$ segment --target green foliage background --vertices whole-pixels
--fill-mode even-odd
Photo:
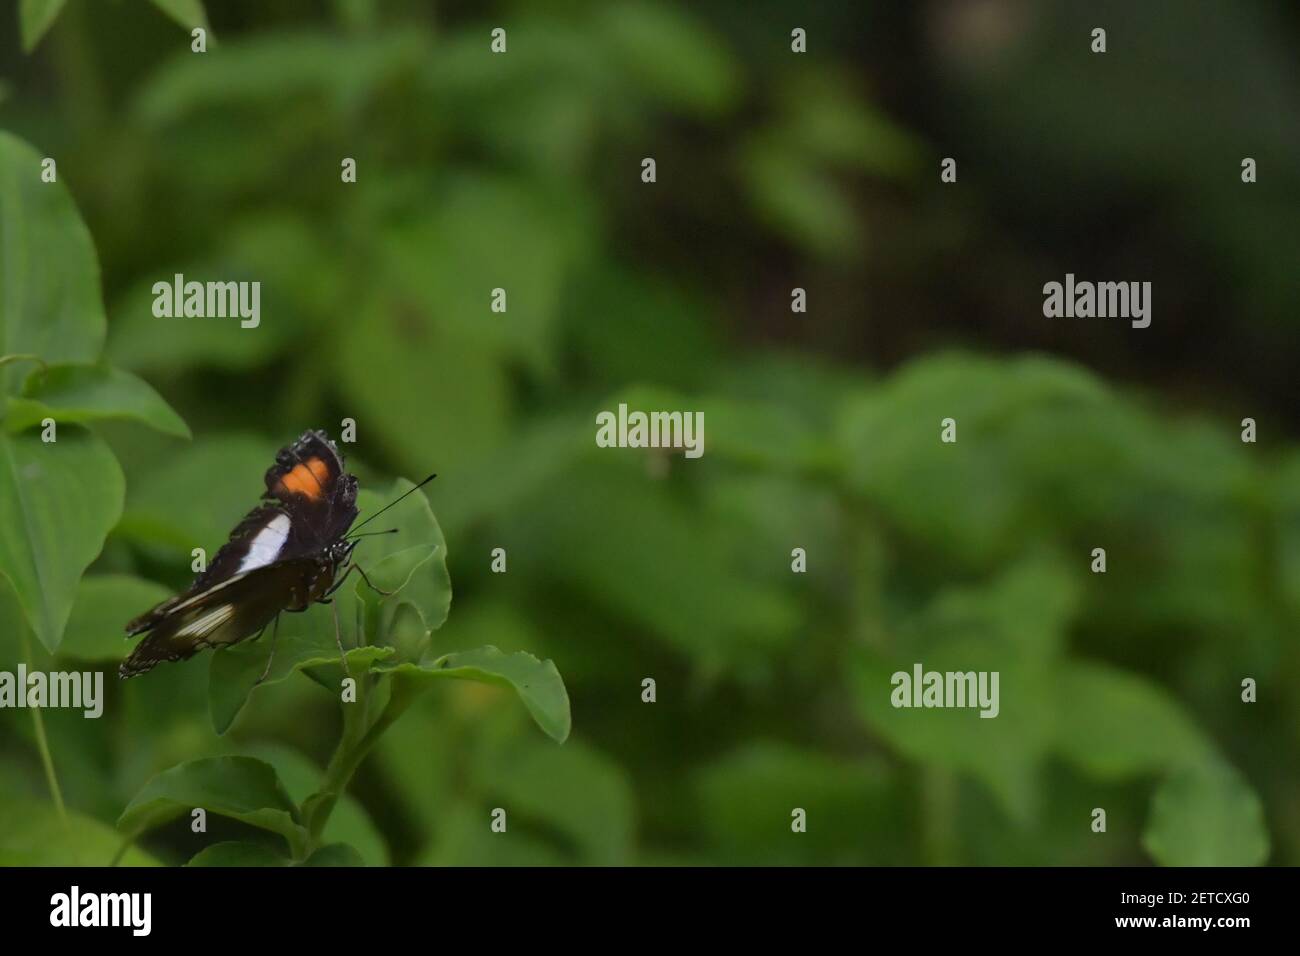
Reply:
[[[253,501],[275,449],[306,428],[359,422],[349,459],[367,489],[438,470],[428,496],[445,536],[455,603],[431,647],[439,656],[488,645],[554,659],[572,698],[574,735],[557,747],[508,692],[454,680],[421,698],[364,763],[328,832],[369,863],[1294,864],[1299,860],[1300,481],[1295,382],[1300,140],[1276,116],[1296,115],[1295,11],[1285,4],[1113,4],[843,4],[588,2],[479,5],[365,2],[89,3],[0,3],[0,353],[37,353],[50,367],[4,366],[3,524],[31,511],[37,420],[55,413],[68,473],[106,478],[40,492],[78,505],[43,533],[53,550],[38,589],[0,583],[0,665],[115,667],[123,622],[187,581],[191,547],[216,547]],[[286,808],[315,790],[340,729],[337,705],[309,679],[286,670],[213,729],[207,654],[121,685],[111,680],[103,719],[50,710],[43,725],[75,832],[52,809],[30,713],[0,710],[0,862],[103,863],[120,847],[112,825],[153,776],[183,761],[259,759],[275,767]],[[617,404],[705,411],[703,459],[594,448],[594,414]],[[1154,281],[1154,325],[1042,319],[1040,285],[1070,271],[1083,278]],[[1001,715],[891,709],[888,675],[912,665],[1001,671]],[[174,275],[262,281],[262,324],[153,318],[151,284]],[[195,836],[182,819],[152,831],[123,862],[260,862],[260,850],[203,849],[250,837],[237,815]],[[210,52],[193,55],[183,29],[210,17]],[[39,185],[35,163],[58,157],[59,189]],[[939,158],[959,157],[959,184],[938,184]],[[1109,28],[1110,53],[1086,52],[1095,23]],[[788,52],[791,26],[809,30],[809,55]],[[488,54],[491,27],[508,28],[508,55]],[[1259,160],[1260,183],[1240,183],[1243,155]],[[959,420],[957,445],[938,442],[940,419]],[[1109,573],[1089,574],[1091,548],[1107,548]],[[1243,416],[1259,420],[1259,444],[1238,440]],[[508,290],[508,314],[489,312],[489,289]],[[507,548],[509,573],[489,573],[492,548]],[[359,183],[339,183],[343,156],[357,159]],[[510,811],[507,835],[486,826],[496,806]],[[808,574],[790,573],[791,548],[808,550]],[[794,286],[808,289],[808,314],[788,310]],[[790,833],[791,808],[808,810],[808,833]],[[1242,678],[1259,681],[1259,703],[1241,703]],[[658,183],[638,180],[645,155],[657,158]],[[1090,832],[1092,808],[1107,808],[1108,833]],[[642,678],[657,679],[658,703],[641,702]],[[199,763],[221,780],[244,764]]]

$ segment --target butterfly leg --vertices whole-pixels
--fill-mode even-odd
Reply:
[[[374,591],[382,596],[390,596],[395,592],[386,590],[379,588],[372,583],[362,568],[358,565],[352,565],[360,574],[367,585]]]
[[[340,652],[340,658],[345,674],[350,678],[351,676],[346,659],[346,655],[341,640],[341,629],[337,602],[331,600],[330,603],[332,610],[334,620],[336,641]]]
[[[274,656],[276,640],[278,633],[278,626],[279,614],[273,619],[272,630],[273,632],[271,642],[270,650],[266,664],[263,672],[256,682],[254,686],[265,681],[269,674],[272,664]],[[259,638],[262,632],[259,632]]]

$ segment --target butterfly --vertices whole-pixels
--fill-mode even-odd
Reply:
[[[188,659],[204,648],[229,647],[255,635],[259,637],[274,621],[271,650],[262,679],[269,673],[280,613],[305,611],[314,603],[331,604],[331,596],[355,569],[372,589],[385,595],[351,559],[358,542],[356,532],[348,533],[357,516],[357,479],[346,471],[343,456],[324,431],[310,430],[278,452],[274,464],[266,471],[264,499],[232,531],[228,541],[185,592],[168,599],[126,624],[127,636],[146,635],[118,668],[122,679],[148,672],[159,663]],[[363,525],[437,476],[432,475],[363,521]],[[335,607],[335,634],[342,657],[343,651]]]

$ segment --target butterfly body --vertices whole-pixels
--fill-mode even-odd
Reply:
[[[122,679],[146,672],[161,662],[187,659],[204,648],[230,646],[259,633],[282,612],[303,612],[314,603],[326,603],[347,572],[356,542],[345,537],[356,516],[357,479],[345,471],[342,455],[323,431],[309,431],[277,454],[275,464],[266,472],[264,500],[235,527],[229,540],[185,592],[165,601],[127,624],[127,636],[146,635],[118,669]]]

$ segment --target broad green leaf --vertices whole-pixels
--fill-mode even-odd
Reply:
[[[271,645],[271,628],[257,641],[247,640],[232,647],[219,649],[213,654],[209,670],[209,707],[213,728],[217,734],[224,734],[230,727],[252,694],[283,681],[294,673],[310,669],[332,667],[343,677],[331,623],[327,634],[318,628],[311,633],[293,630],[295,621],[282,619],[271,668],[264,681],[258,682],[265,669]],[[364,647],[347,647],[346,654],[350,673],[355,676],[365,673],[376,662],[392,656],[392,648],[368,646]]]
[[[191,867],[265,867],[288,866],[291,861],[271,848],[262,844],[234,841],[224,841],[207,847],[197,853],[185,865]]]
[[[67,0],[21,0],[19,15],[23,47],[24,51],[30,53],[53,24]]]
[[[1065,705],[1055,694],[1054,679],[1066,626],[1076,610],[1078,588],[1062,568],[1026,560],[983,588],[954,588],[942,593],[921,613],[901,626],[897,641],[887,652],[862,646],[851,653],[851,674],[862,719],[901,753],[921,764],[962,771],[980,780],[997,797],[1008,816],[1024,825],[1038,819],[1042,768],[1051,747],[1058,710]],[[998,674],[997,711],[994,717],[981,717],[984,705],[944,708],[894,707],[894,675],[902,671],[911,681],[918,662],[926,672],[988,673],[985,688],[991,698],[993,672]]]
[[[202,0],[151,0],[155,6],[182,26],[188,28],[200,27],[206,30],[210,28]],[[207,42],[213,42],[210,35]]]
[[[164,433],[185,438],[190,438],[189,428],[173,409],[145,382],[129,372],[102,364],[59,364],[35,370],[29,376],[19,397],[10,398],[4,424],[11,431],[20,431],[49,417],[60,423],[86,423],[110,419],[130,419],[138,421]]]
[[[463,175],[444,183],[433,206],[390,227],[382,241],[383,284],[395,299],[407,301],[415,313],[411,321],[423,321],[434,338],[448,334],[494,357],[516,359],[542,371],[553,365],[554,331],[566,280],[586,247],[586,238],[593,231],[583,217],[583,196],[525,180]],[[491,311],[491,289],[506,290],[506,313]]]
[[[1252,866],[1264,864],[1269,854],[1269,840],[1260,799],[1242,777],[1231,766],[1215,761],[1198,767],[1185,768],[1170,775],[1158,788],[1152,802],[1151,815],[1142,838],[1143,846],[1159,864],[1169,866]]]
[[[425,495],[437,490],[439,478],[420,491],[414,493],[387,512],[365,531],[396,527],[397,534],[375,536],[363,539],[353,556],[353,561],[379,589],[393,592],[391,596],[380,598],[357,573],[353,590],[358,598],[368,605],[378,604],[394,610],[403,603],[417,610],[427,629],[436,631],[446,621],[452,597],[450,577],[446,565],[447,551],[444,535]],[[414,483],[399,478],[384,492],[364,488],[358,496],[359,523],[410,490]],[[370,641],[384,643],[391,620],[390,614],[383,621],[384,633],[370,635]]]
[[[762,586],[737,569],[736,554],[708,515],[646,473],[645,450],[603,450],[599,459],[590,455],[551,480],[511,513],[511,532],[518,548],[534,555],[533,561],[545,562],[547,587],[554,587],[556,581],[630,625],[642,629],[708,669],[722,669],[740,659],[749,660],[787,645],[795,634],[799,610],[789,595]],[[698,463],[692,460],[681,467],[688,470]]]
[[[360,867],[365,866],[365,861],[355,848],[345,843],[333,843],[321,847],[312,853],[301,865],[311,867]]]
[[[1113,778],[1177,768],[1208,759],[1213,749],[1180,706],[1164,690],[1138,676],[1108,666],[1082,662],[1064,664],[1058,678],[1057,699],[1063,702],[1056,725],[1055,750],[1095,777]]]
[[[517,693],[541,729],[554,739],[562,743],[568,736],[571,726],[569,699],[561,677],[552,661],[540,661],[531,654],[520,652],[507,655],[492,645],[474,650],[452,653],[427,663],[380,664],[375,667],[376,672],[394,675],[394,694],[416,694],[440,679],[472,680],[509,688]]]
[[[65,822],[52,804],[23,798],[0,796],[0,866],[57,866],[61,867],[80,866],[107,867],[122,846],[123,837],[109,826],[91,818],[69,811]],[[121,859],[120,866],[153,866],[159,863],[145,851],[132,847]]]
[[[75,427],[59,428],[56,441],[45,443],[35,430],[16,435],[0,433],[0,550],[0,572],[10,581],[33,631],[45,647],[53,652],[62,638],[82,573],[100,552],[105,538],[122,513],[123,479],[118,463],[104,441]]]
[[[306,847],[307,833],[298,821],[298,809],[279,780],[273,767],[262,761],[242,756],[217,756],[189,761],[161,773],[150,780],[127,806],[117,821],[118,829],[133,836],[198,808],[280,834],[285,838],[292,853],[296,856]]]
[[[81,579],[59,651],[62,656],[90,661],[119,661],[129,653],[133,645],[124,632],[126,623],[170,596],[170,590],[152,581],[125,574],[90,574]]]
[[[429,311],[407,298],[397,298],[377,287],[375,296],[360,306],[333,341],[335,381],[339,399],[370,429],[366,440],[391,456],[406,473],[446,471],[467,465],[506,443],[506,425],[511,393],[505,369],[490,349],[459,334],[437,330]],[[417,415],[414,409],[457,407],[456,415]],[[487,320],[491,318],[487,296],[486,289],[482,305]]]
[[[106,323],[101,297],[98,262],[91,237],[62,179],[54,183],[41,182],[41,153],[9,133],[0,131],[0,356],[31,353],[50,363],[96,361],[102,349]],[[28,370],[14,363],[0,368],[0,393],[15,393]]]
[[[107,355],[116,366],[158,375],[195,367],[242,371],[263,366],[320,330],[320,316],[331,315],[340,298],[340,279],[328,266],[329,250],[307,222],[271,212],[237,220],[213,249],[171,265],[160,274],[148,272],[111,303]],[[188,280],[260,281],[259,325],[245,328],[242,317],[215,318],[157,317],[154,313],[156,281],[172,283],[179,272]]]
[[[361,857],[358,865],[386,865],[390,862],[387,843],[361,802],[349,793],[344,791],[335,804],[319,840],[324,843],[345,844]],[[242,748],[248,755],[265,761],[273,766],[290,797],[301,806],[307,798],[319,791],[324,775],[323,770],[300,751],[292,747],[274,743],[263,743]]]

